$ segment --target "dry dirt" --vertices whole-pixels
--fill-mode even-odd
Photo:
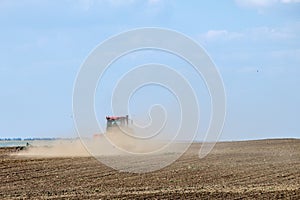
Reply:
[[[95,159],[91,157],[33,158],[14,156],[10,153],[21,150],[16,148],[0,148],[0,199],[28,198],[33,199],[51,199],[55,198],[80,199],[109,199],[113,198],[122,199],[200,199],[300,199],[300,140],[292,139],[279,139],[275,140],[269,140],[234,142],[224,142],[218,143],[210,154],[202,160],[197,157],[200,144],[193,144],[189,150],[181,158],[171,165],[161,170],[144,174],[135,174],[116,171],[100,163]]]

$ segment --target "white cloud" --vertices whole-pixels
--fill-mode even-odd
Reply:
[[[243,37],[243,34],[241,33],[236,32],[232,32],[225,30],[210,30],[205,33],[200,35],[200,39],[203,40],[207,41],[224,40],[228,40],[237,39]]]
[[[93,1],[89,0],[79,0],[78,3],[81,8],[86,11],[89,10],[93,3]]]
[[[243,7],[247,7],[262,8],[271,6],[277,3],[282,3],[286,4],[291,3],[300,3],[300,0],[235,0],[235,1],[238,5]]]
[[[76,4],[81,8],[86,11],[90,10],[93,6],[96,6],[109,5],[113,7],[119,7],[123,6],[130,5],[136,2],[136,0],[77,0],[72,2]]]
[[[262,27],[258,27],[248,30],[246,34],[248,38],[255,40],[268,39],[274,40],[281,39],[290,39],[296,36],[293,30],[285,27],[280,28]]]
[[[201,34],[200,35],[200,41],[205,42],[225,41],[242,40],[262,41],[269,40],[284,40],[295,39],[299,38],[300,24],[300,23],[295,23],[280,27],[275,27],[277,28],[264,26],[262,27],[256,27],[248,29],[243,30],[239,32],[230,31],[226,30],[210,30],[205,33]]]
[[[281,3],[300,3],[300,0],[280,0]]]
[[[153,5],[153,4],[157,4],[161,2],[161,0],[148,0],[148,4]]]
[[[266,7],[271,5],[277,2],[279,0],[235,0],[238,5],[245,7]]]
[[[223,37],[228,34],[228,31],[226,30],[212,30],[208,31],[205,35],[207,39],[212,39],[216,38]]]
[[[288,60],[295,63],[300,63],[300,49],[286,49],[284,50],[275,50],[270,52],[270,57],[282,59],[280,60]]]
[[[101,1],[105,1],[109,3],[110,5],[115,6],[122,6],[135,3],[137,1],[133,0],[103,0]]]

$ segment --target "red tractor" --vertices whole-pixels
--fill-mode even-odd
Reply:
[[[106,133],[112,132],[117,130],[121,129],[132,130],[128,127],[129,125],[129,121],[130,121],[132,125],[132,120],[129,119],[128,115],[124,116],[106,116],[107,123],[106,124]],[[103,136],[103,134],[94,134],[94,137],[99,137]]]
[[[128,127],[128,123],[129,119],[128,115],[124,116],[107,116],[106,118],[107,122],[106,131],[109,132],[112,128],[117,127]]]

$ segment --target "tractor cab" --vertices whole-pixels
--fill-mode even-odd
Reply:
[[[106,118],[107,122],[106,131],[109,131],[116,127],[116,128],[121,127],[128,127],[128,123],[129,119],[127,114],[126,116],[107,116]]]

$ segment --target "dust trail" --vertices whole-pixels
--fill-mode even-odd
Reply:
[[[34,141],[27,147],[25,149],[12,154],[12,155],[16,156],[37,157],[86,157],[95,156],[93,157],[102,156],[127,155],[134,156],[132,155],[138,156],[139,155],[143,156],[153,154],[163,154],[172,152],[173,153],[178,153],[182,151],[181,147],[177,144],[165,151],[163,150],[156,153],[156,151],[163,148],[167,143],[166,141],[140,140],[135,139],[119,131],[115,131],[104,134],[96,134],[98,137],[94,137],[83,139],[56,140],[52,141]]]
[[[16,156],[37,157],[83,157],[98,156],[121,155],[123,151],[121,151],[106,140],[107,139],[103,136],[99,138],[83,139],[57,140],[49,142],[41,141],[35,141],[23,150],[12,154],[12,155]],[[128,146],[124,140],[122,145]],[[85,146],[88,145],[88,151]]]
[[[24,150],[17,152],[13,154],[11,154],[17,156],[38,157],[87,157],[91,155],[89,153],[82,144],[80,140],[76,139],[72,139],[74,140],[59,140],[51,141],[53,142],[47,144],[45,141],[35,141],[28,147]]]

